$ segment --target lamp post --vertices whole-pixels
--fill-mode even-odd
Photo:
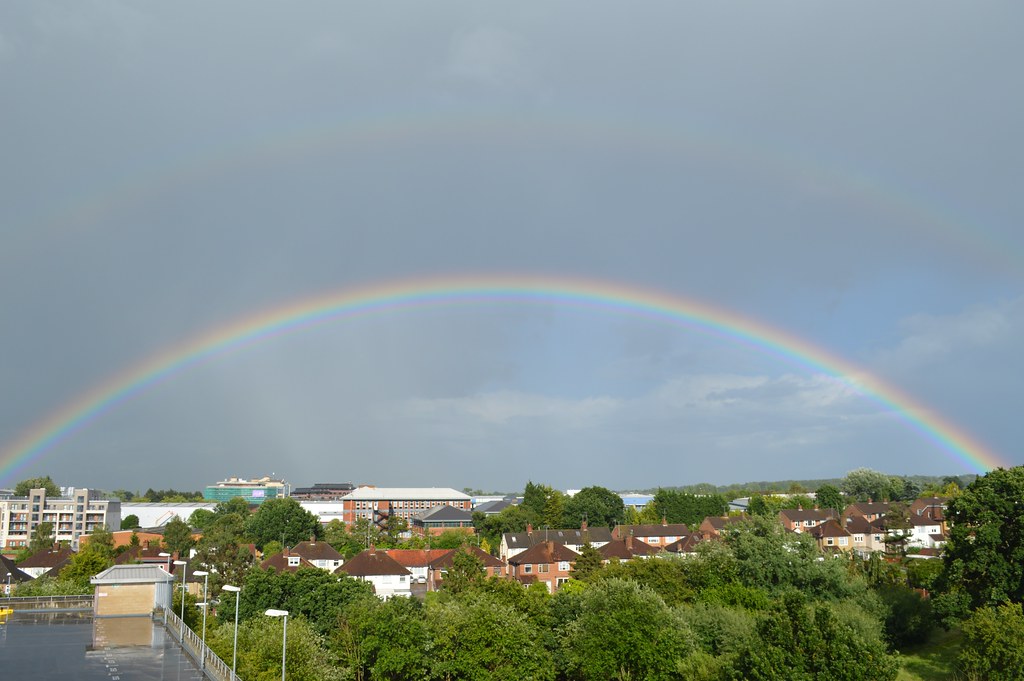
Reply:
[[[185,601],[186,589],[187,561],[176,560],[173,564],[182,566],[182,593],[181,616],[182,628],[181,633],[183,639],[184,623]]]
[[[232,669],[232,681],[235,681],[236,677],[237,649],[238,618],[239,606],[239,600],[241,588],[237,586],[229,585],[225,584],[222,588],[226,591],[235,593],[236,597],[235,616],[234,641]]]
[[[287,610],[269,609],[265,611],[266,616],[277,617],[283,617],[283,632],[282,655],[282,681],[285,681],[286,644],[287,634],[287,620],[289,612]]]
[[[167,559],[167,565],[165,569],[170,574],[171,570],[170,567],[172,554],[167,552],[160,552],[158,555]]]
[[[209,572],[204,570],[195,570],[193,573],[194,576],[202,576],[204,579],[203,604],[203,622],[202,639],[204,651],[201,657],[201,668],[205,668],[205,650],[206,646],[205,642],[206,626],[208,603],[207,597],[208,585],[208,578]]]

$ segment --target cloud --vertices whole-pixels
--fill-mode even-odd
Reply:
[[[481,27],[455,36],[450,46],[446,68],[448,76],[458,80],[488,87],[503,89],[521,86],[530,79],[524,42],[521,36],[501,28]]]

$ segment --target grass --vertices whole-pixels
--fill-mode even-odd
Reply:
[[[944,681],[955,678],[956,658],[960,651],[962,634],[959,629],[945,630],[939,629],[928,643],[902,651],[901,657],[902,667],[896,681]]]

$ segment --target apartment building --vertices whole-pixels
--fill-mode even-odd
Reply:
[[[341,500],[343,510],[342,521],[350,525],[358,519],[363,518],[382,525],[392,515],[409,520],[427,510],[441,506],[449,506],[469,512],[471,508],[472,501],[470,496],[450,488],[412,488],[370,487],[357,488]]]
[[[119,529],[121,520],[121,500],[103,498],[100,492],[83,488],[74,488],[68,496],[50,497],[44,488],[30,489],[28,497],[13,497],[0,500],[0,549],[18,549],[29,544],[38,525],[47,522],[54,526],[54,542],[69,542],[73,547],[77,547],[79,538],[103,526],[113,530]]]

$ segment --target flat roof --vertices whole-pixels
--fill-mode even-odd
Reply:
[[[471,497],[452,488],[409,488],[387,487],[360,487],[347,495],[346,500],[447,500],[470,501]]]

